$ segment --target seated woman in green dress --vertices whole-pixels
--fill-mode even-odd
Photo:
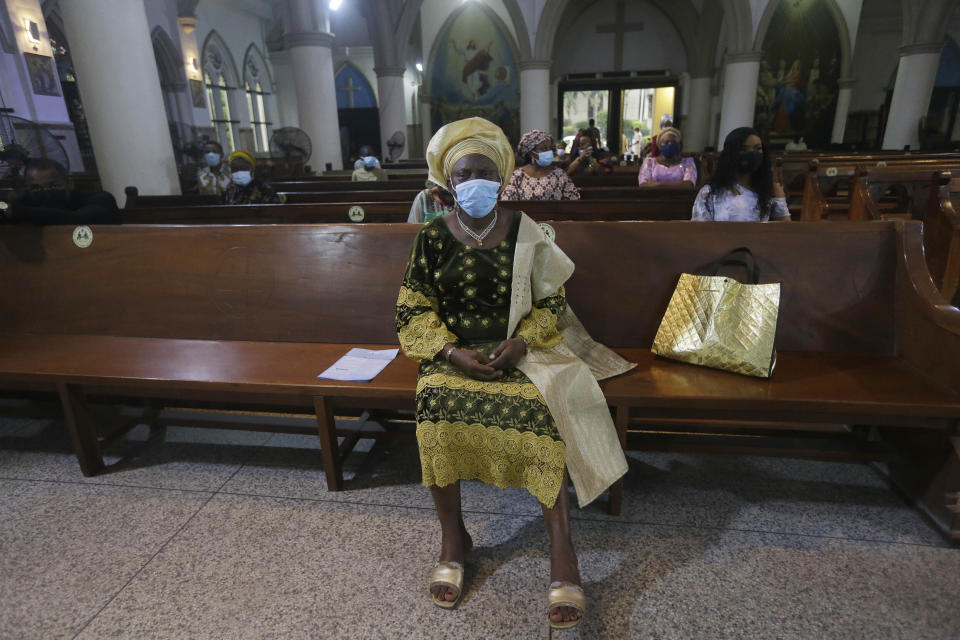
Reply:
[[[398,296],[396,322],[402,351],[420,364],[417,391],[417,435],[424,485],[431,489],[441,527],[442,538],[439,561],[430,576],[430,592],[437,606],[454,607],[463,593],[463,565],[473,543],[461,517],[459,480],[479,480],[504,488],[524,488],[540,501],[551,541],[551,582],[548,591],[548,621],[557,628],[578,625],[586,606],[571,538],[566,474],[569,469],[581,506],[591,501],[625,472],[626,464],[608,409],[591,370],[604,377],[621,373],[632,366],[589,338],[566,304],[563,285],[574,269],[571,262],[528,216],[498,206],[498,199],[513,168],[513,150],[500,128],[481,118],[470,118],[446,125],[433,136],[426,153],[432,181],[446,186],[457,202],[454,211],[428,221],[417,235]],[[582,385],[583,392],[569,393],[570,385]]]

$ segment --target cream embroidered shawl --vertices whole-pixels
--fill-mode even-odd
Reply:
[[[627,463],[605,400],[597,381],[623,373],[635,366],[592,339],[568,305],[557,326],[565,338],[558,346],[550,349],[532,349],[517,365],[530,379],[544,398],[566,447],[567,465],[581,507],[586,506],[626,472]],[[513,335],[521,319],[530,312],[533,302],[553,294],[574,272],[574,264],[530,217],[523,213],[515,250],[512,295],[507,335]]]

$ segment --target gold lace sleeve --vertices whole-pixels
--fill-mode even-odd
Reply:
[[[450,332],[438,314],[439,304],[430,266],[430,257],[422,231],[417,237],[409,259],[396,304],[396,327],[401,347],[405,355],[418,362],[425,362],[435,359],[446,343],[455,343],[459,340],[456,335]]]
[[[530,348],[552,348],[559,344],[564,336],[557,330],[557,322],[560,316],[566,308],[565,289],[561,286],[556,293],[534,303],[529,314],[520,321],[515,335],[526,339]]]

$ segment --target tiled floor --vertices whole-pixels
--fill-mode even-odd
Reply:
[[[546,535],[536,502],[525,493],[464,484],[465,519],[477,546],[468,558],[467,594],[457,611],[439,610],[427,599],[426,576],[438,547],[439,535],[428,491],[420,486],[415,443],[404,442],[371,451],[362,445],[348,460],[347,491],[327,494],[316,437],[170,428],[162,439],[147,440],[143,426],[108,450],[112,471],[89,479],[81,475],[60,422],[6,419],[0,423],[0,638],[484,638],[547,638],[544,595],[548,577]],[[590,605],[580,629],[553,638],[960,638],[960,549],[951,548],[866,466],[753,457],[631,454],[623,516],[607,517],[602,500],[574,513],[574,534]]]

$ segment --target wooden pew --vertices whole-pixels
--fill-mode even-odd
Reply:
[[[161,207],[153,209],[124,209],[123,214],[124,224],[277,224],[387,222],[406,222],[410,208],[410,202],[357,202],[353,203],[324,203],[306,204],[175,207]],[[678,194],[667,194],[636,200],[554,201],[505,202],[504,206],[524,211],[537,220],[690,220],[695,194],[691,189]]]
[[[806,220],[841,219],[860,221],[899,219],[911,219],[924,221],[923,242],[929,272],[937,287],[948,301],[955,298],[960,274],[960,220],[951,202],[950,189],[958,186],[948,171],[929,171],[929,165],[912,168],[903,166],[873,167],[857,167],[847,186],[847,202],[829,201],[820,190],[820,180],[814,177],[817,167],[812,165],[805,192],[803,214]],[[890,191],[895,191],[897,196],[885,196]]]
[[[324,180],[322,189],[316,188],[317,180],[310,178],[282,179],[271,181],[272,186],[284,185],[283,190],[289,191],[300,190],[304,191],[329,190],[339,190],[372,189],[383,188],[387,189],[398,188],[424,188],[427,177],[425,172],[421,177],[402,176],[398,178],[392,178],[388,181],[372,182],[352,182],[348,179]],[[574,176],[572,179],[577,186],[624,186],[637,185],[638,166],[635,171],[598,176],[588,175]]]
[[[640,366],[602,384],[624,445],[653,450],[714,450],[853,459],[890,458],[857,429],[824,435],[819,424],[875,425],[877,438],[897,445],[892,474],[946,533],[960,540],[960,518],[949,510],[960,494],[960,465],[952,443],[960,418],[960,310],[946,305],[925,270],[919,224],[898,222],[772,225],[742,223],[556,222],[556,240],[578,266],[567,288],[568,299],[592,335]],[[393,317],[398,283],[417,227],[413,225],[277,226],[94,226],[89,247],[77,247],[70,227],[0,228],[0,255],[6,276],[0,301],[0,383],[45,385],[59,394],[82,469],[89,475],[102,469],[103,440],[85,407],[88,394],[298,407],[315,414],[329,488],[342,488],[341,462],[357,434],[338,448],[333,412],[364,409],[411,410],[413,405],[417,365],[401,356],[371,383],[320,381],[315,376],[353,346],[395,345]],[[745,245],[755,252],[764,281],[783,281],[777,370],[771,380],[754,379],[654,358],[648,349],[679,273],[699,270],[733,247]],[[742,425],[724,438],[668,432],[660,422],[726,419]],[[611,490],[611,507],[618,510],[623,486]],[[796,428],[800,423],[818,425],[808,432]]]
[[[947,300],[951,300],[954,306],[960,306],[960,214],[953,202],[960,202],[960,178],[954,178],[950,172],[936,172],[931,181],[924,224],[924,246],[927,265],[936,287]]]
[[[810,221],[833,217],[840,217],[861,220],[891,215],[922,220],[928,195],[930,175],[936,171],[960,170],[960,162],[947,161],[938,163],[924,162],[914,165],[892,165],[884,167],[871,167],[851,164],[835,163],[828,167],[811,160],[805,177],[802,204],[800,208],[800,219]],[[867,192],[875,210],[871,216],[867,210]]]
[[[671,211],[688,203],[691,209],[696,192],[690,187],[659,187],[655,189],[642,189],[638,187],[598,186],[588,186],[581,189],[581,202],[599,200],[609,201],[634,200],[641,209],[669,202]],[[402,208],[401,204],[405,204],[407,211],[419,191],[379,190],[338,191],[310,193],[300,192],[283,194],[287,204],[330,204],[339,203],[345,210],[356,204],[360,206],[375,202],[394,203],[390,210]],[[190,194],[179,196],[140,196],[136,187],[127,187],[126,210],[142,209],[183,208],[221,206],[216,196]],[[613,204],[613,209],[622,209],[623,205]]]
[[[960,164],[960,154],[906,154],[899,152],[860,154],[834,154],[811,152],[793,152],[775,156],[775,162],[779,168],[783,178],[783,184],[791,200],[804,192],[806,178],[812,161],[820,166],[824,176],[852,176],[856,166],[877,166],[881,167],[905,165],[917,166],[922,165]],[[931,166],[930,171],[934,170],[936,166]]]

